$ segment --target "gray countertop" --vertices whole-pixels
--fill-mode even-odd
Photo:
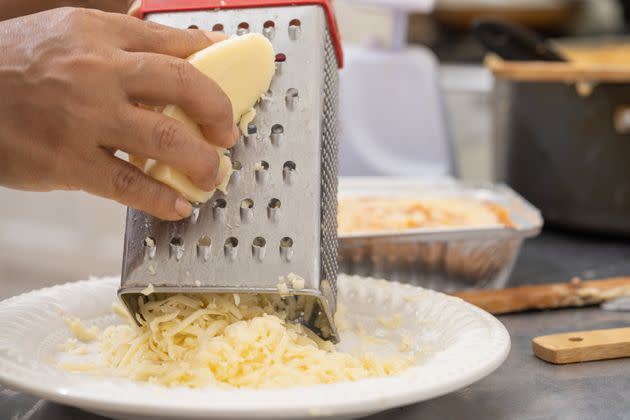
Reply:
[[[531,340],[534,336],[565,331],[619,327],[630,324],[630,313],[607,312],[597,308],[582,308],[517,314],[499,317],[511,334],[512,350],[504,365],[488,377],[464,389],[436,399],[372,416],[370,420],[396,420],[424,418],[454,419],[465,418],[520,419],[566,418],[575,419],[630,419],[630,360],[625,359],[560,366],[548,364],[534,357],[531,350]],[[626,240],[572,235],[555,232],[545,232],[541,237],[526,242],[511,280],[511,284],[541,283],[567,280],[574,276],[593,278],[620,275],[630,275],[630,242]],[[44,401],[0,387],[0,419],[49,420],[75,419],[100,420],[104,418],[72,408]]]

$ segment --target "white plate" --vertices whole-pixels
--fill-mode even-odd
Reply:
[[[501,323],[491,315],[454,297],[411,286],[357,277],[339,276],[339,302],[347,308],[347,321],[352,325],[361,324],[372,334],[385,337],[397,348],[403,336],[410,335],[414,346],[427,354],[419,364],[397,376],[337,384],[278,390],[192,390],[184,388],[171,389],[120,379],[98,378],[58,370],[52,362],[60,346],[70,335],[62,320],[62,314],[78,317],[92,324],[103,326],[119,321],[110,311],[119,282],[118,278],[93,279],[39,290],[0,302],[0,382],[7,387],[60,403],[70,405],[118,419],[197,418],[306,418],[320,415],[335,418],[353,418],[436,397],[467,386],[491,373],[505,360],[510,348],[509,335]],[[402,314],[403,325],[394,331],[379,326],[376,318]],[[359,341],[353,332],[342,332],[342,348],[351,349]],[[375,350],[379,352],[388,351],[386,346]]]

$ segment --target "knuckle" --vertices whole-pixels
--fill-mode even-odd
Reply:
[[[156,146],[159,151],[166,152],[173,152],[181,146],[180,134],[180,130],[177,124],[167,119],[161,119],[155,124],[154,133],[154,138],[156,142]]]
[[[132,192],[134,188],[141,180],[141,174],[139,171],[130,169],[130,168],[123,167],[118,169],[117,169],[112,179],[112,186],[113,184],[114,194],[118,197],[122,197],[127,195],[131,190]]]
[[[105,72],[103,70],[108,66],[106,60],[104,60],[102,56],[88,51],[80,51],[67,59],[67,66],[69,71],[82,76],[94,75],[98,70],[101,75]]]
[[[179,88],[183,90],[193,86],[197,78],[197,71],[191,64],[184,60],[177,60],[174,66],[176,82],[177,82]]]
[[[203,32],[197,29],[189,29],[182,32],[186,42],[192,46],[195,47],[202,45],[208,45],[208,39]]]
[[[150,21],[142,21],[142,24],[146,30],[152,32],[153,35],[159,38],[163,39],[167,39],[167,27],[163,25],[156,22]]]
[[[60,12],[63,16],[63,18],[70,26],[75,27],[83,27],[88,24],[89,20],[95,16],[95,11],[85,8],[65,7],[60,10]]]

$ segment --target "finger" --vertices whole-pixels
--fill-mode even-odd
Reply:
[[[144,21],[128,15],[109,15],[110,32],[116,37],[118,46],[127,51],[142,52],[150,52],[185,58],[198,51],[220,41],[226,39],[226,35],[222,33],[195,29],[179,29],[148,21]]]
[[[185,60],[152,53],[127,53],[123,59],[123,66],[128,69],[123,79],[123,88],[133,102],[147,103],[159,105],[174,104],[180,106],[190,118],[200,125],[203,133],[211,143],[224,148],[231,148],[236,141],[235,128],[233,121],[232,106],[230,100],[216,83]]]
[[[152,158],[176,168],[181,172],[189,176],[197,186],[207,191],[213,190],[217,182],[219,159],[217,150],[180,122],[163,114],[130,106],[126,113],[125,111],[121,127],[124,134],[114,139],[103,141],[112,144],[100,145],[114,147],[134,155],[146,158]]]
[[[87,187],[85,191],[115,200],[130,207],[147,212],[163,220],[179,220],[189,216],[192,211],[192,206],[188,201],[175,191],[145,174],[129,163],[103,152],[106,159],[104,159],[91,178],[92,182]]]
[[[133,0],[128,9],[127,14],[131,16],[138,17],[140,16],[141,10],[141,1],[143,0]]]

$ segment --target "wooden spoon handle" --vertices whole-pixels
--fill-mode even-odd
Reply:
[[[537,337],[532,340],[533,351],[536,356],[545,361],[556,364],[564,364],[617,358],[630,357],[630,328],[616,328],[612,329],[585,331],[549,335]]]
[[[511,288],[480,290],[456,292],[451,294],[494,314],[501,314],[536,309],[544,309],[568,307],[576,307],[597,304],[618,297],[630,295],[630,277],[617,277],[606,279],[583,281],[574,278],[571,282],[536,285],[529,285]]]

